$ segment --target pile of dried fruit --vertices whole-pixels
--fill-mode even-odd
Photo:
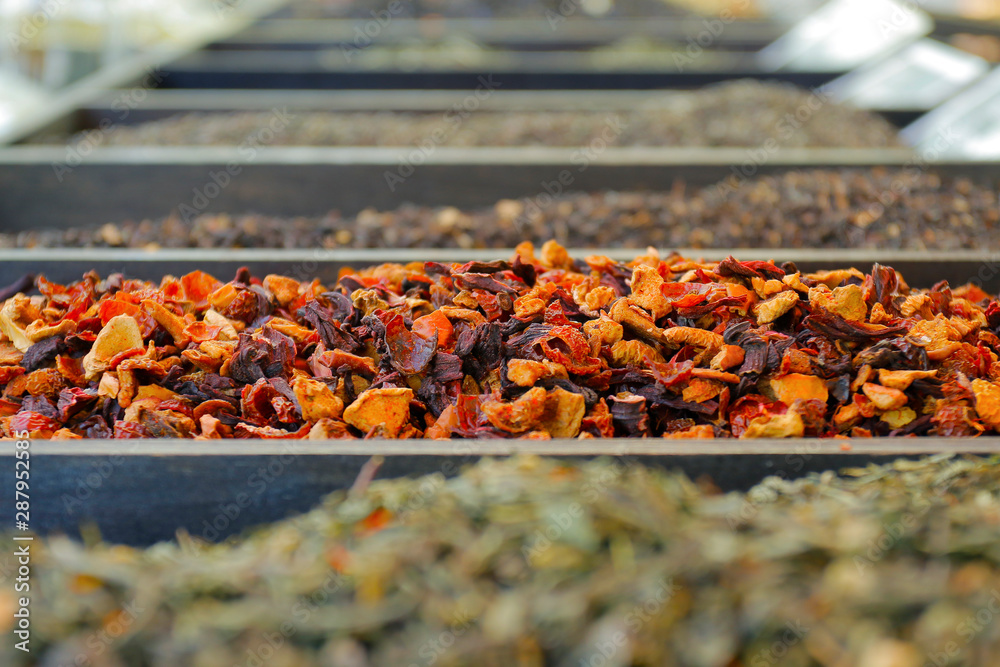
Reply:
[[[436,146],[515,146],[519,145],[586,146],[598,139],[611,146],[759,146],[770,139],[785,147],[850,147],[867,148],[899,145],[895,128],[877,115],[825,99],[817,94],[788,85],[750,81],[734,81],[691,92],[673,92],[638,109],[613,111],[482,111],[460,118],[453,113],[379,112],[333,112],[285,111],[289,121],[268,145],[359,146],[410,146],[434,137]],[[101,135],[102,146],[158,145],[240,145],[273,120],[273,111],[230,113],[190,113],[134,125],[121,125]],[[803,123],[794,116],[807,109],[809,116]],[[63,141],[65,136],[44,139]]]
[[[285,219],[254,215],[202,215],[188,222],[176,216],[162,221],[129,222],[92,228],[28,230],[17,234],[0,234],[0,247],[286,247],[290,248],[411,247],[510,248],[525,240],[540,244],[549,239],[572,247],[683,248],[858,248],[940,250],[968,248],[1000,247],[1000,198],[995,183],[984,185],[927,171],[875,169],[797,171],[692,189],[678,182],[669,190],[657,192],[607,192],[549,197],[548,193],[521,200],[502,200],[492,207],[470,211],[405,205],[384,213],[369,208],[346,218],[334,212],[324,217]]]
[[[25,655],[2,642],[0,660],[4,665],[283,666],[307,667],[608,665],[920,667],[943,664],[994,667],[1000,651],[1000,468],[997,460],[938,458],[851,471],[846,479],[827,473],[788,483],[773,477],[748,493],[715,494],[699,489],[681,475],[658,472],[626,459],[578,464],[532,459],[481,462],[450,481],[438,474],[415,480],[377,481],[361,494],[335,494],[316,510],[222,545],[207,545],[186,537],[145,550],[101,544],[86,548],[62,538],[32,544],[32,655]],[[12,585],[0,586],[0,630],[9,635],[14,603]],[[12,548],[0,551],[0,572],[17,571]]]
[[[333,288],[274,275],[257,281],[244,268],[225,285],[202,271],[152,284],[113,275],[104,280],[93,274],[67,287],[38,278],[39,296],[12,296],[0,310],[0,423],[5,434],[27,430],[33,437],[390,438],[755,437],[909,435],[971,436],[1000,427],[999,304],[974,285],[911,290],[896,271],[876,264],[867,276],[854,268],[803,274],[790,265],[732,259],[706,263],[649,254],[624,265],[601,255],[575,261],[556,242],[547,242],[537,258],[530,243],[520,245],[511,261],[385,265],[354,273],[347,270]]]

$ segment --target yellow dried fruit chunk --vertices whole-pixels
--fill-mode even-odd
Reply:
[[[106,373],[101,376],[98,387],[98,395],[116,399],[120,390],[120,382],[115,373]]]
[[[609,312],[610,318],[622,325],[629,328],[635,334],[656,340],[663,340],[663,330],[655,325],[650,315],[637,306],[631,304],[629,300],[624,297],[614,302]]]
[[[787,405],[791,405],[796,399],[808,400],[815,399],[827,402],[829,395],[826,384],[821,378],[811,375],[792,373],[771,380],[770,384],[776,398]]]
[[[972,384],[975,400],[976,411],[986,424],[996,430],[1000,430],[1000,387],[993,383],[982,379],[973,379]]]
[[[849,321],[864,321],[868,313],[862,289],[859,285],[849,285],[838,287],[832,290],[824,284],[810,289],[808,295],[810,304],[824,309]]]
[[[590,342],[593,348],[596,339],[596,347],[599,348],[604,345],[612,345],[623,339],[624,330],[623,326],[603,313],[599,319],[586,321],[583,326],[583,332]]]
[[[55,325],[48,325],[42,320],[36,320],[27,326],[24,331],[27,338],[33,342],[37,342],[53,336],[76,332],[76,323],[70,320],[63,320]]]
[[[268,325],[275,330],[288,336],[294,340],[299,345],[304,345],[314,341],[319,337],[315,331],[302,326],[294,322],[281,318],[276,317],[271,319]]]
[[[862,272],[855,268],[843,269],[815,272],[806,275],[806,278],[818,282],[823,283],[828,287],[832,289],[846,280],[850,278],[856,278],[860,280],[864,280],[865,276]]]
[[[907,339],[915,345],[924,347],[930,360],[935,361],[943,360],[961,348],[960,342],[963,335],[950,321],[942,316],[939,316],[933,320],[920,320],[911,328],[907,335]]]
[[[365,390],[343,413],[344,421],[365,433],[379,425],[383,426],[387,437],[394,437],[399,434],[409,418],[409,405],[413,397],[413,391],[408,388],[379,388]]]
[[[217,338],[220,341],[234,341],[238,339],[237,324],[241,330],[245,326],[243,323],[230,320],[220,313],[212,309],[208,309],[202,318],[207,325],[221,327],[222,330]]]
[[[774,438],[803,437],[805,430],[805,426],[799,414],[795,410],[790,410],[780,415],[762,415],[752,420],[741,438]]]
[[[664,357],[656,350],[642,341],[634,340],[621,340],[615,343],[611,349],[611,362],[616,366],[620,367],[628,365],[639,365],[643,364],[647,356],[660,363],[665,361]]]
[[[298,375],[292,383],[292,387],[296,398],[301,408],[303,418],[307,421],[316,421],[326,418],[339,418],[344,410],[343,401],[333,393],[327,384],[321,381]]]
[[[897,410],[905,406],[908,401],[907,395],[903,392],[899,390],[871,383],[866,383],[862,385],[862,391],[880,411],[890,411]]]
[[[789,290],[778,294],[765,301],[757,303],[753,307],[753,311],[757,318],[759,324],[765,324],[773,322],[793,308],[800,301],[797,292]]]
[[[721,335],[711,331],[691,327],[679,326],[674,326],[661,330],[660,339],[665,343],[679,347],[685,345],[690,345],[705,349],[712,357],[724,344],[724,340]]]
[[[786,285],[782,282],[774,279],[767,280],[757,277],[751,277],[751,284],[755,292],[762,298],[768,298],[783,291]]]
[[[905,317],[910,317],[920,311],[926,306],[931,305],[931,300],[929,296],[925,294],[914,294],[906,297],[899,308],[901,314]]]
[[[546,396],[544,411],[539,423],[540,427],[554,438],[568,438],[575,437],[579,432],[585,412],[585,400],[583,395],[575,393],[559,388],[555,388]]]
[[[908,407],[904,407],[898,410],[887,411],[880,416],[880,419],[888,424],[893,429],[901,428],[916,419],[916,412],[912,409]]]
[[[884,306],[881,303],[877,302],[872,306],[869,320],[871,324],[881,324],[889,321],[892,319],[885,310]]]
[[[788,274],[781,279],[783,283],[788,286],[799,292],[808,293],[809,287],[801,281],[801,274],[797,272],[793,274]]]
[[[915,380],[936,377],[938,370],[922,371],[894,371],[883,369],[879,369],[879,381],[883,386],[900,390],[906,390]]]
[[[24,314],[23,306],[29,300],[23,294],[19,294],[7,300],[0,312],[0,330],[19,351],[26,352],[34,342],[26,335],[25,329],[19,322]]]
[[[143,339],[137,321],[132,317],[124,314],[113,317],[102,329],[98,334],[90,352],[83,358],[83,366],[86,378],[92,380],[109,367],[111,359],[117,354],[131,349],[144,347]]]

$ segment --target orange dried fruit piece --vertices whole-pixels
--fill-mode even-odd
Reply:
[[[279,305],[283,307],[287,306],[298,296],[300,287],[299,282],[289,277],[271,274],[264,277],[263,283],[264,287],[272,293]]]
[[[408,388],[377,388],[366,390],[349,406],[344,410],[343,417],[344,421],[365,433],[380,425],[384,427],[387,437],[394,437],[400,433],[409,418],[409,405],[413,397],[413,391]]]
[[[833,419],[834,426],[840,431],[846,430],[860,423],[863,418],[861,408],[853,401],[840,406],[835,413]]]
[[[682,399],[687,402],[696,403],[702,403],[712,399],[719,395],[725,386],[723,383],[717,380],[692,377],[685,386],[682,392]]]
[[[723,345],[719,352],[711,359],[710,366],[713,370],[724,371],[742,364],[745,359],[745,351],[741,347],[734,345]]]
[[[546,301],[536,297],[526,295],[514,300],[514,306],[515,316],[524,320],[529,319],[545,311],[547,305]]]
[[[83,359],[83,364],[85,375],[88,380],[94,379],[102,372],[110,367],[114,358],[121,353],[137,348],[144,348],[144,343],[138,324],[134,318],[128,315],[118,315],[110,320],[99,332],[90,351]]]
[[[285,319],[276,317],[271,319],[268,325],[275,330],[288,336],[300,347],[313,343],[319,342],[320,338],[317,332]]]
[[[938,370],[921,371],[905,370],[894,371],[885,369],[879,369],[879,381],[883,386],[900,390],[905,390],[916,380],[936,377]]]
[[[972,387],[975,398],[975,409],[980,418],[989,426],[995,430],[1000,430],[1000,387],[989,381],[977,378],[972,381]]]
[[[908,401],[908,397],[904,392],[897,389],[882,386],[877,384],[867,382],[862,385],[862,391],[875,406],[878,410],[887,411],[900,410]]]
[[[426,338],[437,337],[439,349],[450,349],[454,341],[454,330],[452,324],[445,314],[438,310],[429,314],[415,319],[411,328],[412,332]]]
[[[899,307],[899,310],[903,317],[911,317],[918,313],[925,316],[929,315],[933,318],[933,315],[929,309],[932,303],[931,298],[926,294],[916,294],[907,296]]]
[[[221,282],[209,274],[197,270],[181,277],[180,281],[185,293],[186,298],[190,301],[197,307],[201,307],[207,304],[207,296],[222,286]]]
[[[222,326],[212,326],[203,321],[197,321],[187,325],[184,330],[184,334],[193,342],[200,343],[218,338],[222,330]]]
[[[584,335],[586,336],[591,344],[592,350],[596,348],[598,350],[605,345],[613,345],[623,338],[624,330],[621,324],[618,323],[607,315],[602,313],[598,319],[588,321],[584,323],[583,328]]]
[[[671,304],[667,301],[662,292],[664,281],[657,270],[645,265],[639,265],[634,269],[631,281],[631,288],[632,292],[629,298],[630,302],[645,309],[652,314],[654,319],[659,319],[670,313],[672,309]]]
[[[25,391],[32,396],[56,396],[66,385],[65,379],[59,371],[53,368],[45,368],[26,374],[23,378]]]
[[[939,316],[933,320],[920,320],[911,327],[906,338],[915,345],[925,348],[930,361],[942,361],[962,347],[960,342],[962,335],[951,322],[942,316]]]
[[[687,429],[670,433],[665,433],[663,436],[664,439],[710,439],[715,437],[714,429],[711,425],[705,424],[693,426]]]
[[[808,400],[815,399],[825,402],[829,399],[829,393],[826,384],[820,377],[805,374],[791,373],[771,380],[770,385],[777,399],[787,405],[791,405],[796,399]]]
[[[522,359],[512,359],[508,362],[507,373],[508,380],[521,387],[532,387],[541,378],[555,377],[564,379],[568,379],[568,373],[564,365],[555,362],[547,361],[542,362]]]
[[[301,408],[303,419],[311,422],[326,418],[338,418],[343,414],[344,408],[343,401],[323,382],[302,376],[298,376],[292,383],[292,389]]]
[[[808,294],[809,301],[812,306],[822,308],[849,321],[861,322],[866,319],[868,312],[862,288],[854,284],[837,287],[831,291],[827,285],[822,284],[819,286],[810,288]]]
[[[8,342],[2,342],[0,345],[0,366],[18,366],[23,358],[23,353],[10,343]]]
[[[691,376],[697,378],[735,384],[740,382],[740,377],[736,374],[710,369],[696,367],[691,370]]]
[[[25,372],[25,368],[18,366],[2,366],[0,369],[0,384],[6,385],[19,376],[23,375]]]
[[[615,291],[610,287],[603,285],[598,285],[590,288],[586,283],[581,283],[572,288],[572,295],[575,301],[580,307],[582,312],[589,316],[596,316],[601,310],[612,302],[617,296]]]
[[[549,240],[544,243],[540,251],[540,262],[542,266],[548,269],[572,269],[573,263],[571,258],[565,248],[555,241]]]
[[[157,323],[165,329],[171,336],[178,347],[183,348],[190,340],[189,336],[185,332],[188,322],[184,319],[157,302],[150,300],[144,300],[141,304],[145,311],[149,313]]]
[[[534,387],[513,401],[493,400],[487,400],[481,406],[482,412],[493,426],[501,430],[512,433],[520,433],[535,427],[545,412],[547,394],[544,388]]]

